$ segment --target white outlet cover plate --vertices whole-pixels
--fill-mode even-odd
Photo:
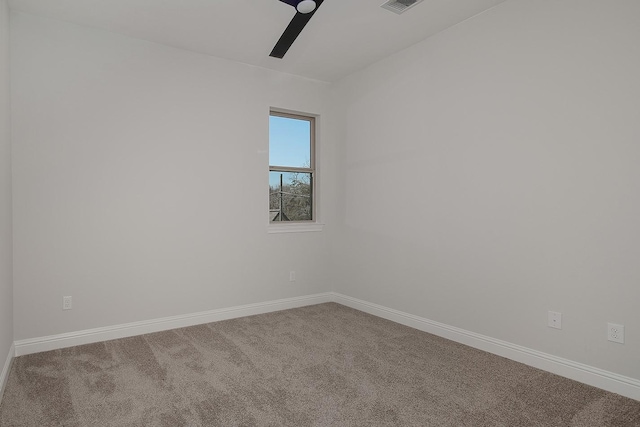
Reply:
[[[614,342],[624,344],[624,325],[616,324],[612,323],[608,323],[608,340]]]
[[[548,326],[552,328],[561,329],[562,327],[562,314],[558,312],[550,311],[548,313]]]

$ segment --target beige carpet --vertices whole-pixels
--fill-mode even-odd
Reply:
[[[15,359],[0,410],[0,426],[410,426],[640,426],[640,402],[609,393],[333,303],[330,303],[19,357]]]

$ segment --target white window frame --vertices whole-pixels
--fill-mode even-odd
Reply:
[[[313,114],[304,113],[281,109],[271,108],[269,112],[269,117],[274,116],[310,121],[310,168],[289,167],[269,164],[269,172],[292,172],[311,173],[311,191],[312,219],[299,221],[277,221],[273,222],[269,221],[268,228],[269,233],[313,232],[322,231],[324,225],[318,221],[318,179],[317,156],[317,128],[318,116]]]

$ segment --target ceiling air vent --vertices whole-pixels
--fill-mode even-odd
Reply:
[[[395,13],[400,14],[404,12],[410,8],[421,2],[423,0],[390,0],[380,6],[383,8],[391,11]]]

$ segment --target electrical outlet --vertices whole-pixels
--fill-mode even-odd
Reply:
[[[562,329],[561,320],[562,322],[562,314],[558,312],[549,311],[548,314],[548,326],[552,328],[561,329]]]
[[[624,344],[624,325],[615,324],[611,323],[608,323],[608,340],[614,342]]]
[[[290,271],[289,281],[291,282],[295,282],[296,278],[296,276],[295,271]]]
[[[72,297],[70,296],[64,296],[63,299],[63,310],[71,310],[72,308]]]

